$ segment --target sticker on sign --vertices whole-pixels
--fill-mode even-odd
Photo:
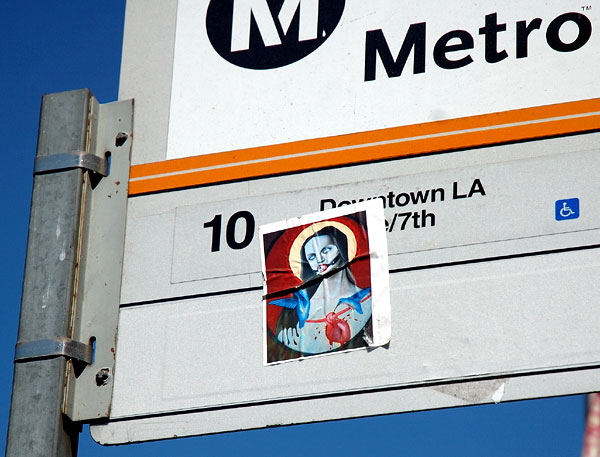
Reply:
[[[387,251],[383,207],[380,201],[370,201],[265,225],[259,228],[261,245],[262,271],[264,279],[263,297],[265,340],[264,360],[267,364],[367,348],[374,348],[389,343],[391,328]]]

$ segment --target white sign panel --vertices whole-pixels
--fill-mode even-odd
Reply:
[[[595,177],[600,167],[600,156],[594,145],[595,134],[580,137],[549,140],[537,144],[528,143],[519,148],[508,146],[396,162],[362,166],[360,177],[345,170],[315,172],[241,184],[229,184],[211,188],[220,190],[211,203],[200,203],[209,190],[203,188],[132,198],[129,214],[131,234],[123,290],[123,303],[141,303],[167,297],[260,287],[262,283],[258,226],[316,211],[347,208],[350,203],[371,199],[384,205],[390,270],[395,271],[431,267],[453,263],[470,262],[592,245],[597,242],[594,234],[600,229],[600,216],[594,203],[599,192]],[[582,217],[557,221],[556,205],[577,198]],[[548,150],[560,151],[568,147],[571,151],[549,154]],[[307,182],[314,183],[312,188],[305,187]],[[497,161],[499,156],[511,160]],[[354,179],[362,180],[358,187]]]
[[[112,409],[109,424],[91,427],[96,440],[111,444],[377,414],[586,392],[597,389],[600,378],[600,322],[595,305],[600,281],[600,186],[597,178],[600,167],[600,85],[596,76],[600,19],[596,9],[557,1],[412,2],[340,0],[197,0],[129,0],[120,97],[136,99],[135,130],[122,295]],[[263,307],[273,298],[263,288],[267,272],[263,226],[317,212],[352,215],[356,204],[382,206],[381,229],[387,245],[390,300],[390,342],[376,347],[274,363],[265,360],[265,332],[270,320]],[[358,294],[367,287],[349,282]]]
[[[400,3],[388,0],[287,0],[279,3],[260,0],[212,1],[182,0],[178,1],[167,155],[170,159],[408,125],[590,98],[590,88],[598,84],[594,72],[589,70],[590,62],[596,62],[600,36],[591,32],[598,13],[558,1],[546,0],[461,2],[433,1]],[[283,3],[278,13],[274,5]]]

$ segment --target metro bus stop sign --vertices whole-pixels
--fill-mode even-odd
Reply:
[[[92,426],[92,434],[100,443],[113,444],[323,420],[597,391],[600,375],[600,318],[595,307],[600,281],[599,149],[600,85],[596,76],[599,16],[590,8],[569,9],[560,1],[446,3],[423,9],[419,2],[318,0],[128,1],[120,98],[135,98],[135,123],[121,304],[112,407],[108,423]],[[367,203],[383,208],[381,227],[387,246],[387,271],[376,273],[390,281],[390,339],[385,344],[337,351],[357,334],[350,325],[337,322],[339,334],[329,333],[324,355],[309,358],[294,337],[304,334],[315,338],[327,319],[312,316],[329,263],[349,266],[340,283],[343,306],[329,310],[330,320],[363,319],[358,311],[369,309],[369,290],[352,264],[359,249],[348,248],[360,235],[356,219],[337,226],[338,232],[319,233],[318,249],[276,241],[295,254],[278,260],[282,276],[290,279],[282,297],[271,297],[266,289],[259,227],[319,212],[356,213],[354,206]],[[270,329],[271,347],[301,354],[282,363],[264,363],[266,330]],[[303,275],[292,263],[293,258],[342,253]],[[263,306],[285,306],[272,319]],[[302,224],[293,235],[308,243]]]

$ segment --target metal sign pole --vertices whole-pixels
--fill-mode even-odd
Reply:
[[[34,181],[17,349],[6,453],[7,457],[25,456],[32,457],[76,457],[80,425],[72,422],[63,414],[64,395],[68,360],[85,358],[86,349],[72,340],[72,319],[76,297],[81,235],[81,220],[85,210],[85,191],[88,175],[80,164],[61,169],[69,155],[76,156],[78,151],[88,151],[90,139],[90,117],[92,96],[87,89],[46,95],[42,103],[36,161],[36,165],[43,164],[44,169],[37,169]],[[56,163],[56,169],[52,170],[51,162]]]

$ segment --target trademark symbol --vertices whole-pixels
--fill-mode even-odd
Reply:
[[[592,9],[592,5],[581,6],[582,11],[588,11]]]

